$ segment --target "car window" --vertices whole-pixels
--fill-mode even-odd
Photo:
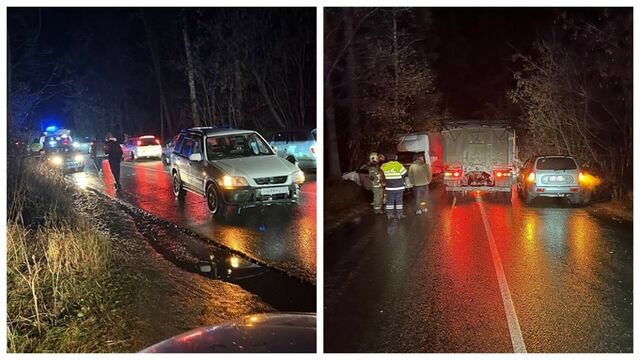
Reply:
[[[292,142],[303,142],[308,140],[308,137],[306,132],[298,131],[294,132],[292,132],[290,137]]]
[[[194,142],[189,138],[185,138],[182,143],[181,149],[180,150],[180,154],[184,156],[189,157],[192,153]]]
[[[243,134],[238,134],[207,137],[206,144],[207,157],[211,160],[215,160],[234,157],[243,157],[263,155],[269,155],[273,154],[272,150],[262,138],[255,133],[245,133]]]
[[[179,136],[179,137],[176,142],[174,146],[173,152],[176,153],[180,153],[181,148],[184,141],[184,136]]]
[[[558,157],[552,157],[548,158],[539,158],[535,167],[540,170],[572,170],[577,169],[577,165],[574,160],[570,158]]]
[[[140,146],[158,145],[155,138],[141,138],[138,140],[140,143],[139,147]]]

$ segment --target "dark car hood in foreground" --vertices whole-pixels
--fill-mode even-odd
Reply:
[[[154,345],[141,352],[173,353],[209,353],[216,352],[229,353],[233,352],[260,353],[316,353],[316,315],[308,313],[273,313],[271,314],[262,314],[250,315],[215,326],[198,328],[174,337]]]

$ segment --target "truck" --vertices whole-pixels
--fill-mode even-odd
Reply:
[[[415,159],[418,154],[424,155],[424,159],[430,166],[432,174],[432,178],[431,185],[443,182],[443,174],[444,170],[443,166],[442,157],[443,152],[441,134],[438,132],[423,132],[421,133],[413,133],[398,135],[397,153],[398,161],[404,165],[408,169]]]
[[[501,196],[507,201],[511,201],[511,193],[514,180],[514,175],[517,170],[516,164],[517,152],[515,141],[515,130],[505,122],[459,121],[445,124],[445,128],[442,132],[444,179],[445,190],[449,196],[464,195],[470,191],[478,191],[494,193],[496,197]]]

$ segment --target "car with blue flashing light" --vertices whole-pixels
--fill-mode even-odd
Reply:
[[[590,199],[590,193],[586,183],[586,175],[580,168],[573,157],[565,155],[546,155],[542,156],[538,156],[528,159],[520,170],[517,179],[517,190],[519,195],[527,205],[531,203],[537,198],[542,197],[564,198],[568,200],[570,204],[575,205],[588,203]]]
[[[300,187],[305,182],[305,176],[298,166],[278,156],[273,149],[258,132],[250,130],[224,129],[209,127],[196,127],[181,131],[171,155],[171,173],[173,193],[179,199],[183,198],[188,191],[206,198],[209,211],[213,216],[226,218],[234,212],[240,213],[242,209],[280,204],[285,205],[297,204]]]

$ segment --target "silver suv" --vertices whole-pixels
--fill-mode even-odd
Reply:
[[[589,195],[587,189],[582,186],[583,179],[583,175],[576,162],[572,157],[560,155],[551,155],[549,156],[538,156],[527,160],[519,172],[517,180],[517,189],[518,193],[525,203],[530,204],[536,197],[556,197],[567,198],[571,204],[586,204],[589,200]]]
[[[244,208],[276,204],[293,204],[297,202],[299,189],[304,180],[304,174],[297,166],[277,156],[267,142],[257,132],[249,130],[227,129],[202,127],[182,130],[171,155],[171,171],[173,191],[176,197],[181,198],[189,191],[206,198],[209,210],[214,216],[226,217],[228,208],[239,211]]]

